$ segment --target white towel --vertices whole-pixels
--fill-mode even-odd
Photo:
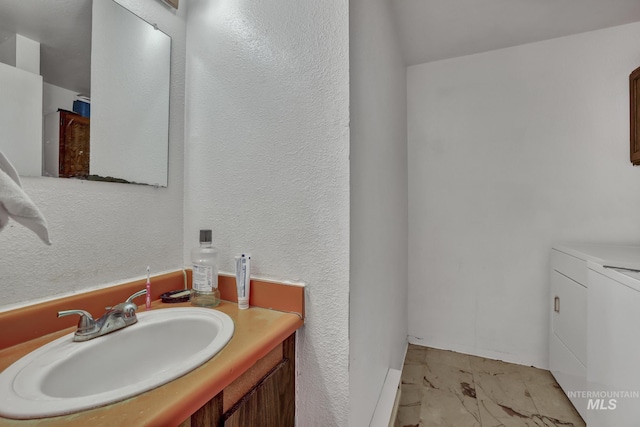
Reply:
[[[21,183],[17,172],[13,166],[1,151],[0,153],[0,230],[3,229],[11,218],[35,232],[46,244],[51,245],[48,234],[47,224],[45,218],[37,207],[21,187]]]

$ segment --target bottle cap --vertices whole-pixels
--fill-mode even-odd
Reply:
[[[212,241],[212,231],[209,229],[205,229],[207,230],[200,230],[200,243],[211,243]]]

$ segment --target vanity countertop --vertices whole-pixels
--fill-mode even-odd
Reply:
[[[124,425],[147,426],[165,426],[178,425],[210,400],[247,370],[258,360],[263,357],[304,324],[299,315],[256,307],[240,311],[236,303],[223,301],[215,309],[228,314],[234,321],[235,331],[231,340],[216,356],[189,373],[175,380],[157,388],[120,402],[70,415],[42,419],[26,420],[13,420],[0,417],[0,426],[111,426]],[[74,331],[73,327],[37,338],[0,350],[0,371],[4,370],[15,361],[37,348],[57,338]],[[165,304],[158,300],[152,303],[152,309],[169,309],[173,307],[189,307],[190,303]],[[171,346],[171,341],[168,337],[166,345]]]

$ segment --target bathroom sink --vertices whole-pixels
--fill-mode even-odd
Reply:
[[[72,413],[120,401],[160,386],[181,376],[200,366],[220,351],[232,337],[234,330],[233,320],[223,312],[207,308],[181,307],[156,310],[138,313],[138,322],[121,330],[84,342],[74,342],[72,333],[51,342],[28,354],[0,373],[0,415],[8,418],[25,419],[48,417]]]

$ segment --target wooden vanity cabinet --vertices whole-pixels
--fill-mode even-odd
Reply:
[[[284,356],[281,362],[276,366],[263,378],[238,402],[226,413],[222,417],[221,426],[230,427],[260,426],[265,427],[293,427],[295,419],[295,360],[294,356],[295,346],[295,341],[292,337],[283,343],[283,352]]]
[[[283,343],[283,358],[227,411],[223,413],[224,390],[217,395],[195,413],[181,426],[202,427],[209,426],[228,427],[294,427],[295,423],[295,334],[291,334]]]

